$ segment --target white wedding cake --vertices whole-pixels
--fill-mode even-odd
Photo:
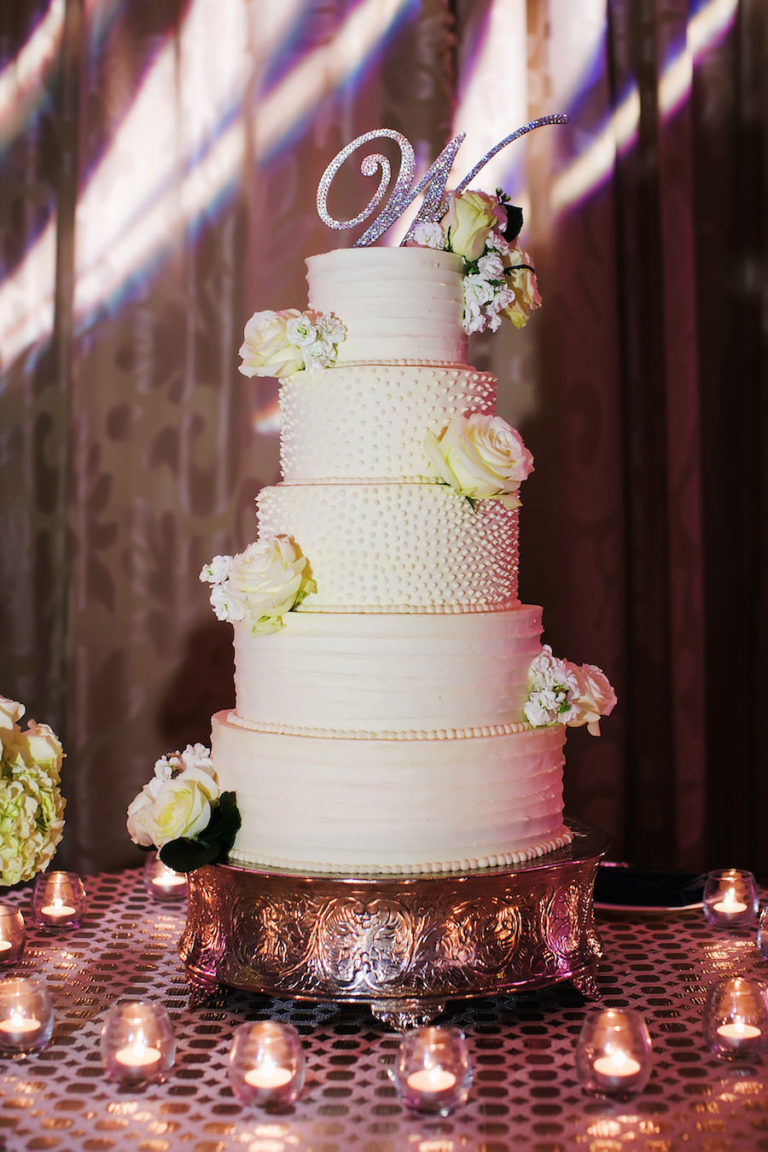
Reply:
[[[216,557],[203,571],[217,615],[234,623],[236,704],[212,718],[212,759],[221,789],[234,792],[242,821],[229,860],[239,865],[355,875],[466,870],[524,861],[568,843],[561,790],[566,724],[595,724],[613,706],[613,692],[599,669],[560,662],[541,643],[541,609],[518,602],[518,490],[533,464],[519,434],[496,415],[496,379],[466,364],[467,329],[527,315],[539,300],[526,253],[501,238],[495,206],[483,252],[508,262],[491,306],[470,295],[465,256],[433,247],[359,248],[334,251],[308,259],[309,307],[306,312],[257,313],[246,328],[242,372],[281,377],[281,484],[263,489],[258,498],[258,538],[237,557]],[[455,238],[462,204],[453,204]],[[480,258],[481,274],[498,268]]]

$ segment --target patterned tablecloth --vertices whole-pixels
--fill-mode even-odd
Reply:
[[[403,1111],[389,1076],[399,1039],[363,1007],[290,1003],[225,990],[202,1002],[192,996],[176,953],[185,907],[154,902],[145,892],[140,871],[88,878],[89,911],[79,931],[45,937],[31,926],[20,972],[41,972],[49,982],[57,1012],[53,1042],[47,1050],[24,1060],[0,1059],[0,1152],[55,1149],[76,1152],[170,1152],[274,1152],[355,1150],[359,1152],[501,1152],[514,1147],[529,1152],[622,1152],[660,1152],[688,1148],[713,1152],[768,1149],[768,1064],[742,1067],[718,1061],[704,1046],[701,1018],[707,990],[715,980],[738,974],[768,978],[752,932],[711,930],[699,910],[660,914],[598,914],[604,953],[598,983],[605,1006],[638,1008],[645,1014],[654,1044],[654,1072],[645,1090],[626,1104],[590,1098],[582,1092],[574,1067],[575,1044],[587,1005],[569,983],[517,996],[453,1004],[437,1023],[461,1026],[468,1038],[476,1077],[466,1106],[446,1119],[421,1118]],[[301,1034],[307,1057],[307,1084],[294,1110],[280,1114],[242,1106],[231,1095],[226,1074],[231,1032],[238,1023],[259,1018],[292,1022]],[[127,996],[153,997],[169,1010],[178,1040],[176,1064],[166,1083],[131,1091],[108,1082],[101,1066],[99,1034],[104,1014],[113,1003]],[[31,925],[31,891],[13,891],[2,902],[20,907]]]

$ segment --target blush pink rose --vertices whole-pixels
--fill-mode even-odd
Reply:
[[[599,722],[601,717],[609,715],[616,703],[616,694],[608,679],[599,667],[586,664],[579,666],[571,666],[577,684],[569,699],[574,712],[568,722],[569,726],[580,726],[586,724],[591,735],[600,735]]]

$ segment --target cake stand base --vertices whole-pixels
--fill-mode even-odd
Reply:
[[[280,998],[368,1004],[376,1017],[400,1029],[425,1023],[441,1013],[449,1000],[508,994],[570,980],[586,997],[597,998],[596,970],[602,953],[593,915],[593,887],[597,864],[609,845],[606,834],[588,825],[567,820],[574,837],[570,845],[521,865],[446,874],[349,877],[249,869],[227,865],[205,866],[189,874],[188,915],[179,953],[192,983],[204,989],[224,985]]]

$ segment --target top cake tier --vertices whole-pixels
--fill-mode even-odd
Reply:
[[[347,338],[339,346],[338,363],[409,361],[462,364],[466,362],[467,338],[462,326],[463,300],[460,258],[452,253],[417,247],[361,248],[342,249],[309,257],[307,263],[310,307],[321,312],[334,312],[347,328]]]

